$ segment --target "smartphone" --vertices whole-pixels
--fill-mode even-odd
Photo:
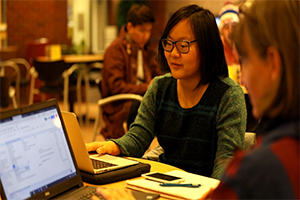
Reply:
[[[174,176],[161,173],[157,172],[149,172],[151,173],[142,174],[142,177],[145,177],[147,179],[163,183],[179,183],[184,181],[184,179],[183,178]]]

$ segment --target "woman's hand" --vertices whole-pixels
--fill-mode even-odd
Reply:
[[[135,199],[132,194],[129,190],[121,189],[111,189],[97,188],[97,193],[101,195],[107,200],[135,200]],[[99,200],[99,198],[95,196],[94,196],[90,199],[95,200]]]
[[[92,151],[96,151],[97,153],[101,155],[106,154],[114,155],[118,155],[122,152],[121,151],[119,147],[115,142],[111,141],[106,141],[108,142],[96,142],[86,143],[86,148],[88,152]]]

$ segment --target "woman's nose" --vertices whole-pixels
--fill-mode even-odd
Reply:
[[[172,51],[170,52],[171,54],[171,56],[176,56],[176,57],[180,56],[180,53],[177,48],[175,44],[174,47]]]

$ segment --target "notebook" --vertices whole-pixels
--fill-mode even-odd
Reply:
[[[202,185],[199,187],[187,187],[173,186],[167,187],[160,186],[160,182],[157,182],[145,179],[127,180],[126,184],[126,188],[144,192],[148,192],[157,193],[161,196],[165,198],[172,199],[184,199],[188,200],[195,199],[207,199],[207,198],[211,191],[215,189],[219,185],[220,181],[216,179],[195,174],[183,171],[175,170],[164,173],[173,176],[181,177],[185,179],[185,181],[179,184],[189,184],[193,183]]]
[[[95,187],[89,186],[83,186],[83,182],[73,154],[60,111],[57,104],[56,99],[47,101],[16,109],[0,113],[0,190],[2,199],[14,200],[23,199],[78,199],[82,195],[95,190]]]
[[[73,150],[79,169],[90,173],[97,174],[126,167],[138,164],[138,161],[128,159],[119,157],[117,156],[105,155],[91,154],[90,156],[86,149],[84,139],[83,139],[79,124],[75,114],[70,112],[62,111],[62,115],[71,144],[72,147],[74,147]],[[97,167],[97,162],[101,162],[101,167]],[[107,163],[105,164],[102,166],[103,163]]]

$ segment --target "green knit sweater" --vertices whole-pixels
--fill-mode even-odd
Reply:
[[[118,144],[121,149],[123,155],[135,157],[141,157],[148,148],[155,136],[165,152],[160,157],[161,162],[175,166],[189,172],[220,179],[225,167],[226,160],[232,156],[235,150],[240,149],[244,149],[244,136],[246,128],[246,117],[247,113],[243,91],[239,85],[230,78],[220,77],[211,82],[198,104],[191,108],[185,109],[180,106],[177,95],[177,82],[170,73],[156,78],[155,78],[145,95],[141,104],[135,121],[130,127],[129,132],[122,137],[113,141]]]

